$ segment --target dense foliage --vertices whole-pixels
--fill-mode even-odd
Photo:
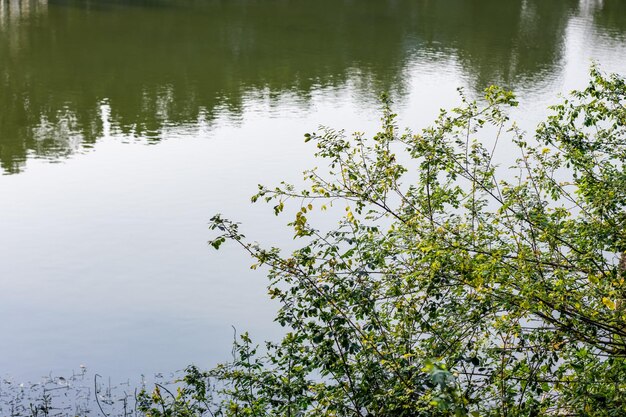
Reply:
[[[481,105],[466,99],[454,111],[442,111],[433,126],[417,133],[399,131],[389,101],[385,99],[381,131],[370,139],[359,133],[349,137],[331,128],[305,138],[318,144],[318,157],[328,162],[330,172],[306,171],[307,189],[301,190],[286,184],[274,189],[262,187],[253,199],[273,202],[276,215],[294,203],[300,209],[290,224],[302,248],[284,256],[277,248],[265,249],[245,239],[236,224],[215,215],[211,227],[221,233],[211,244],[217,248],[228,239],[240,243],[258,263],[269,268],[269,294],[282,305],[276,319],[288,331],[282,340],[258,348],[245,333],[235,344],[234,360],[205,374],[192,367],[185,387],[169,399],[157,393],[145,397],[144,409],[151,415],[312,416],[453,416],[626,415],[626,286],[624,279],[626,240],[626,83],[616,75],[604,76],[594,67],[588,87],[565,98],[538,127],[534,138],[528,138],[508,119],[505,109],[516,104],[514,94],[492,86]],[[328,209],[327,216],[346,206],[337,228],[323,233],[310,222],[311,211]],[[511,168],[496,165],[498,147],[505,147],[506,155],[518,154]],[[217,392],[212,399],[206,377]]]

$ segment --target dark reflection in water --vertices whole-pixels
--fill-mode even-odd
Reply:
[[[626,35],[625,31],[626,25],[626,11],[624,1],[620,0],[598,0],[592,3],[594,10],[593,16],[595,24],[599,27],[608,35],[622,40],[622,41],[626,40]]]
[[[465,82],[477,91],[494,82],[518,90],[528,88],[560,71],[568,20],[585,4],[599,29],[620,35],[626,27],[626,4],[620,0],[607,0],[598,3],[573,0],[416,0],[266,0],[158,1],[0,0],[0,163],[5,173],[19,173],[28,157],[59,158],[94,143],[104,132],[103,103],[108,110],[107,119],[115,132],[152,141],[161,140],[165,126],[195,125],[201,119],[209,122],[222,113],[238,117],[250,95],[260,94],[275,98],[285,93],[293,94],[304,106],[317,89],[342,87],[351,82],[366,96],[386,90],[401,98],[407,86],[407,69],[425,60],[453,60],[461,69]]]
[[[491,84],[498,83],[514,89],[523,88],[552,72],[559,63],[562,55],[565,29],[570,15],[577,5],[577,1],[527,1],[468,0],[458,1],[428,2],[436,5],[429,8],[428,13],[438,19],[431,26],[432,36],[441,36],[443,44],[451,45],[462,64],[463,68],[474,82],[473,86],[482,89]]]

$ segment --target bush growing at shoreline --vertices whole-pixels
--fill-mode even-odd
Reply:
[[[233,240],[269,271],[269,295],[282,305],[276,319],[288,332],[280,342],[267,342],[261,350],[246,334],[236,341],[233,361],[205,373],[191,367],[183,386],[176,394],[143,393],[142,409],[148,416],[525,416],[558,415],[620,416],[626,414],[626,237],[626,84],[616,75],[607,76],[592,68],[588,87],[565,98],[539,126],[533,139],[527,139],[507,117],[505,108],[516,105],[514,94],[495,87],[487,89],[484,104],[468,101],[452,111],[442,111],[432,126],[416,134],[398,130],[389,100],[384,99],[382,128],[371,140],[358,133],[349,138],[331,128],[305,138],[318,144],[317,156],[330,166],[328,176],[316,170],[304,172],[309,187],[301,191],[287,184],[272,189],[261,186],[253,200],[272,202],[276,216],[292,203],[299,209],[290,224],[302,248],[288,254],[247,241],[235,223],[216,215],[210,227],[220,233],[211,243],[215,248]],[[332,206],[346,209],[335,230],[320,231],[308,220],[311,212]],[[495,166],[494,151],[504,145],[518,156],[510,169]],[[216,384],[216,397],[211,398],[210,381]]]

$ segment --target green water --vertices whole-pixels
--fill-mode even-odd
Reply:
[[[252,91],[267,90],[271,96],[287,91],[305,100],[317,89],[345,85],[356,72],[360,90],[367,92],[389,91],[402,95],[407,87],[406,66],[419,54],[433,61],[451,59],[457,61],[463,78],[474,88],[481,89],[494,82],[515,89],[539,83],[560,70],[568,21],[586,5],[574,0],[448,0],[426,1],[337,0],[295,1],[276,0],[132,1],[8,1],[4,2],[0,26],[0,159],[4,172],[19,173],[29,157],[63,158],[72,148],[58,136],[71,136],[83,146],[90,146],[103,135],[99,107],[105,99],[111,106],[113,123],[121,132],[155,140],[161,139],[163,126],[193,123],[201,116],[210,120],[221,110],[240,116],[244,97]],[[621,41],[626,23],[626,8],[621,0],[607,0],[594,7],[589,19],[594,26]]]
[[[416,129],[425,126],[441,108],[458,104],[458,86],[474,97],[493,82],[517,91],[521,107],[513,113],[529,131],[559,94],[584,85],[589,66],[595,59],[603,70],[626,74],[626,3],[622,0],[173,0],[152,1],[0,0],[0,173],[0,224],[0,373],[34,378],[55,369],[63,373],[84,364],[104,375],[119,377],[178,369],[193,361],[208,365],[227,358],[233,325],[261,338],[281,331],[271,324],[274,306],[266,301],[263,274],[250,272],[247,259],[233,247],[216,254],[207,249],[207,220],[217,211],[243,222],[247,235],[270,245],[289,245],[292,239],[283,230],[287,219],[274,219],[269,210],[248,206],[258,181],[270,185],[282,179],[297,180],[302,169],[320,163],[311,160],[313,149],[302,143],[302,134],[321,125],[372,132],[378,122],[378,93],[391,93],[402,124]]]

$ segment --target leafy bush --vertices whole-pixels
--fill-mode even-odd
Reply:
[[[217,248],[227,240],[238,242],[258,263],[269,268],[269,294],[282,305],[275,319],[289,331],[283,339],[259,349],[245,334],[235,343],[235,360],[201,375],[213,378],[219,391],[217,404],[202,412],[212,415],[241,416],[515,416],[563,415],[626,416],[626,286],[624,279],[626,240],[626,84],[617,75],[605,76],[592,67],[589,86],[563,100],[529,140],[508,118],[504,109],[517,104],[513,94],[495,87],[488,88],[483,105],[463,98],[461,107],[441,113],[432,126],[417,134],[399,131],[388,99],[384,99],[382,128],[371,140],[358,133],[348,138],[331,128],[305,138],[318,144],[317,156],[329,164],[330,174],[324,175],[315,170],[304,172],[309,188],[301,190],[286,184],[274,189],[261,187],[253,200],[272,202],[277,215],[292,201],[300,208],[290,225],[302,248],[284,256],[277,248],[265,249],[245,239],[237,224],[215,215],[210,226],[221,234],[210,243]],[[337,228],[323,233],[308,220],[311,212],[332,206],[346,208]],[[494,155],[497,143],[519,156],[511,168],[496,166]],[[186,415],[154,410],[149,415]]]

